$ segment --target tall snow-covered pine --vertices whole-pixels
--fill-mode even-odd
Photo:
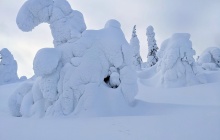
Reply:
[[[141,69],[142,59],[140,55],[140,49],[139,40],[136,33],[136,24],[133,28],[132,34],[132,38],[130,40],[130,45],[132,46],[133,50],[133,64],[137,70]]]
[[[149,66],[152,66],[156,64],[158,60],[158,58],[156,54],[156,53],[158,49],[155,38],[154,28],[152,26],[148,26],[147,29],[146,33],[147,37],[148,45],[148,51],[147,62]]]

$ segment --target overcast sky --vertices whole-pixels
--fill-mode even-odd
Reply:
[[[126,37],[128,41],[130,40],[132,29],[134,25],[137,25],[137,33],[140,41],[141,49],[141,54],[144,60],[146,60],[147,50],[147,39],[145,34],[147,26],[151,25],[155,28],[156,38],[159,47],[163,40],[167,39],[169,37],[174,33],[179,32],[186,32],[191,34],[191,39],[193,43],[193,47],[199,56],[206,47],[216,46],[220,47],[220,0],[68,0],[74,10],[78,10],[83,13],[86,24],[88,29],[102,29],[107,20],[112,19],[118,20],[121,24]],[[40,48],[53,47],[52,38],[48,24],[42,24],[34,29],[33,31],[28,33],[20,31],[17,26],[15,21],[18,10],[26,0],[0,0],[0,49],[7,48],[11,51],[18,63],[18,76],[25,75],[29,77],[33,75],[32,65],[33,59],[36,53]]]

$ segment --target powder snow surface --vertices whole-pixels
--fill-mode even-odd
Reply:
[[[7,105],[8,99],[13,92],[21,83],[0,86],[0,140],[58,140],[62,139],[69,140],[75,139],[82,140],[159,140],[219,140],[220,138],[220,88],[219,83],[213,83],[180,88],[173,88],[169,89],[148,87],[140,83],[138,84],[139,88],[139,92],[136,97],[139,103],[133,108],[125,106],[125,104],[119,102],[121,101],[120,92],[116,89],[110,89],[104,93],[94,93],[94,95],[99,96],[93,106],[86,111],[91,112],[96,109],[98,113],[93,115],[93,117],[76,117],[71,116],[67,117],[51,118],[28,118],[12,117],[9,112]],[[108,111],[115,111],[115,115],[108,116]],[[78,113],[82,116],[83,116],[83,113]],[[102,86],[100,90],[101,91],[101,89],[106,87]],[[92,93],[92,85],[90,89]],[[103,112],[104,109],[107,113]]]

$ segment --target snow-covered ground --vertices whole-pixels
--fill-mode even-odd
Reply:
[[[220,140],[220,86],[220,82],[181,88],[169,88],[171,89],[149,87],[145,86],[140,82],[138,84],[139,88],[139,92],[136,98],[140,102],[130,111],[137,112],[125,116],[124,112],[108,117],[63,117],[53,118],[55,117],[38,118],[12,117],[9,112],[8,105],[8,99],[13,92],[21,83],[18,83],[0,86],[0,140],[61,140],[59,139],[68,140],[76,139],[79,140]],[[93,107],[101,108],[105,108],[105,102],[99,102]],[[117,108],[128,110],[125,105]],[[101,96],[97,101],[105,97],[110,97],[110,95],[106,96]],[[111,89],[113,96],[116,89]],[[113,105],[115,100],[111,100]],[[107,113],[109,108],[108,107],[106,111]]]

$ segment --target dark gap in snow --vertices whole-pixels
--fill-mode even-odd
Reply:
[[[107,85],[109,82],[110,78],[109,74],[108,76],[104,78],[104,81]]]
[[[108,74],[108,76],[104,78],[104,81],[108,87],[115,89],[119,87],[117,85],[113,86],[110,85],[110,76]]]

